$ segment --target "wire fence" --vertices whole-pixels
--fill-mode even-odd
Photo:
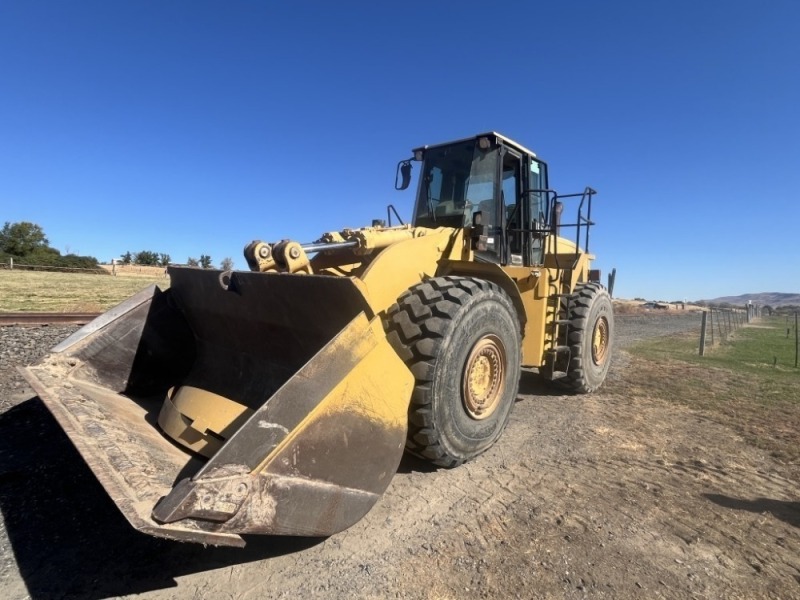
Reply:
[[[744,309],[714,308],[710,307],[703,313],[702,317],[699,350],[699,355],[704,357],[706,348],[726,342],[735,331],[754,320],[762,316],[761,306],[749,305]],[[796,310],[793,315],[794,325],[794,368],[800,367],[800,314]],[[790,323],[792,316],[787,314],[786,338],[790,337],[792,330]]]
[[[135,276],[155,278],[167,276],[166,268],[148,265],[124,264],[119,263],[105,264],[101,264],[96,267],[58,266],[54,265],[32,264],[19,263],[15,261],[0,262],[0,270],[41,271],[52,272],[84,273],[86,274]]]
[[[0,270],[14,270],[37,271],[54,271],[67,272],[84,273],[105,274],[106,270],[99,266],[94,267],[61,266],[37,264],[25,264],[11,261],[9,262],[0,262]]]
[[[738,329],[761,315],[761,306],[749,305],[745,309],[731,308],[722,308],[708,307],[702,316],[699,350],[700,356],[704,356],[707,347],[724,343]]]

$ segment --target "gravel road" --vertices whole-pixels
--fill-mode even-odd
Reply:
[[[510,423],[502,439],[483,456],[454,470],[435,469],[408,456],[385,495],[365,519],[346,531],[326,539],[249,537],[246,549],[216,548],[158,540],[135,532],[120,515],[49,414],[13,367],[34,361],[76,327],[0,328],[0,567],[0,597],[5,598],[346,598],[800,598],[800,507],[797,484],[769,456],[749,446],[724,424],[688,409],[631,394],[624,377],[631,360],[624,349],[637,340],[700,327],[698,314],[618,316],[617,351],[609,379],[599,394],[566,397],[525,372]]]
[[[701,318],[700,313],[696,312],[666,314],[660,313],[647,314],[615,315],[615,322],[617,327],[616,336],[616,348],[623,349],[638,341],[682,332],[697,328],[699,333]]]

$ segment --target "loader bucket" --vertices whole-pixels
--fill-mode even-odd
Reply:
[[[132,526],[153,536],[208,544],[243,546],[245,533],[326,536],[345,529],[363,517],[386,489],[402,457],[406,434],[407,409],[414,378],[390,346],[357,281],[342,277],[233,272],[170,267],[171,287],[165,292],[153,285],[95,320],[57,346],[37,364],[21,370]]]

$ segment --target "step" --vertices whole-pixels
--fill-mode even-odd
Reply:
[[[570,346],[564,345],[558,345],[560,346],[555,346],[546,350],[546,353],[551,354],[561,354],[570,352]]]

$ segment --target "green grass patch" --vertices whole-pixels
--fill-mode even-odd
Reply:
[[[0,311],[8,312],[19,311],[72,312],[102,312],[114,306],[154,282],[162,289],[169,288],[169,278],[162,276],[150,278],[140,277],[131,277],[78,273],[65,273],[16,270],[0,270]]]
[[[743,328],[738,331],[731,343],[724,344],[709,354],[709,358],[722,364],[730,366],[739,365],[753,369],[776,368],[779,372],[794,368],[795,360],[795,335],[793,318],[788,324],[785,317],[772,317],[761,321],[753,326]]]
[[[713,346],[707,345],[705,356],[699,357],[699,329],[685,334],[653,339],[636,345],[632,350],[636,354],[653,359],[677,359],[725,368],[750,371],[757,373],[767,369],[783,372],[798,373],[794,368],[795,360],[795,338],[793,317],[787,325],[786,317],[772,317],[738,328],[725,342]]]
[[[629,373],[628,392],[662,399],[707,412],[733,427],[754,445],[793,465],[800,465],[800,369],[794,368],[795,352],[794,319],[787,325],[790,329],[788,338],[786,317],[772,317],[739,329],[724,343],[713,348],[707,347],[705,356],[699,356],[699,328],[693,332],[649,340],[630,348],[633,359]]]

